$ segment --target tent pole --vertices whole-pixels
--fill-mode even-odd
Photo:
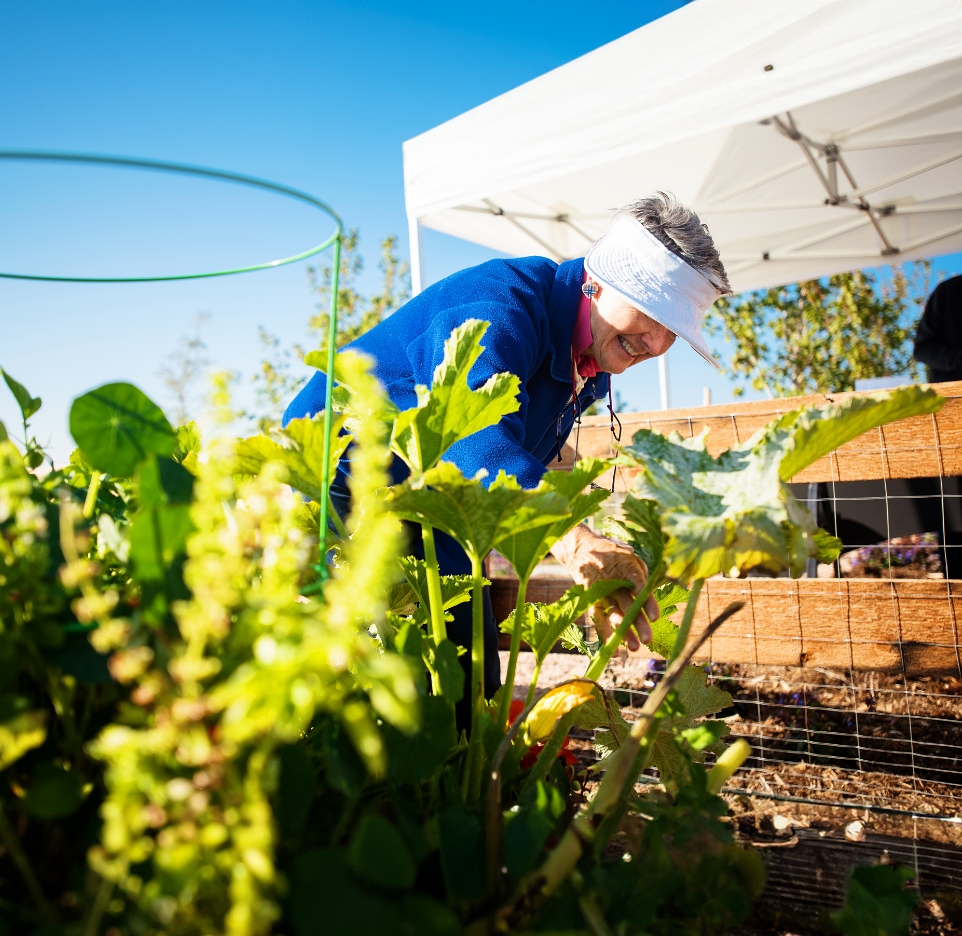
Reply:
[[[667,353],[658,357],[659,380],[661,409],[664,410],[670,409],[670,399],[669,376]]]
[[[409,250],[412,296],[417,296],[423,289],[422,241],[422,230],[419,218],[409,216]]]

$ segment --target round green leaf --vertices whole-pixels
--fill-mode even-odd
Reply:
[[[73,401],[70,413],[70,431],[81,450],[93,467],[116,477],[130,477],[137,465],[151,453],[166,458],[173,454],[176,444],[175,432],[159,407],[135,386],[127,383],[111,383],[89,392]]]

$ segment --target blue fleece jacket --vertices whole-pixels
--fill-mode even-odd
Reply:
[[[453,274],[428,288],[349,346],[375,358],[374,372],[400,410],[416,405],[416,384],[431,385],[434,370],[443,358],[444,343],[454,328],[471,318],[491,322],[482,340],[485,349],[469,373],[469,384],[475,389],[497,372],[511,372],[520,378],[520,409],[494,425],[454,445],[444,456],[469,477],[486,468],[489,482],[501,469],[516,477],[524,488],[534,488],[570,433],[576,412],[571,400],[572,382],[571,344],[580,301],[584,267],[582,258],[557,264],[543,257],[493,261]],[[324,405],[326,377],[319,371],[288,406],[283,422],[320,412]],[[608,393],[609,374],[601,373],[587,381],[579,395],[579,412]],[[392,472],[397,483],[407,472],[398,459]]]

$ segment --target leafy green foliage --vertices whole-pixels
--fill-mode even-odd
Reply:
[[[545,524],[511,533],[498,540],[498,550],[512,565],[520,579],[525,580],[529,578],[540,561],[546,557],[552,546],[568,532],[596,512],[598,508],[608,495],[604,490],[585,490],[609,465],[602,459],[583,459],[569,471],[549,471],[544,474],[535,492],[556,494],[567,499],[568,507],[566,514],[561,519],[549,516]]]
[[[6,384],[15,398],[20,409],[24,423],[28,420],[41,408],[42,402],[39,397],[33,397],[27,389],[4,370],[0,367],[0,371]]]
[[[468,381],[471,368],[484,349],[480,342],[489,323],[469,319],[454,330],[445,343],[444,358],[435,370],[431,388],[416,386],[418,405],[397,416],[392,435],[392,448],[407,464],[416,475],[436,465],[444,453],[456,442],[497,423],[503,416],[516,411],[520,405],[517,399],[519,380],[515,375],[495,374],[476,390],[471,388]]]
[[[654,796],[641,800],[635,807],[640,829],[620,859],[606,861],[590,871],[588,884],[604,917],[610,921],[618,920],[623,932],[659,936],[708,936],[727,931],[747,918],[754,899],[762,892],[765,870],[757,853],[734,845],[729,829],[720,819],[728,811],[724,802],[706,790],[704,769],[695,764],[690,780],[672,797]],[[584,925],[582,912],[571,891],[566,891],[549,906],[539,921],[539,929],[558,930]]]
[[[398,516],[442,530],[452,536],[472,556],[483,558],[505,538],[544,525],[546,516],[562,519],[567,511],[567,499],[550,491],[523,490],[515,479],[501,472],[487,489],[472,479],[466,479],[452,463],[442,462],[421,475],[417,480],[410,479],[391,491],[386,502]]]
[[[856,379],[918,373],[912,357],[912,339],[924,299],[931,291],[929,261],[893,266],[890,283],[883,283],[872,271],[856,271],[718,300],[705,320],[709,333],[734,344],[730,377],[747,379],[752,387],[776,396],[852,390]]]
[[[708,718],[731,701],[694,666],[683,671],[640,748],[635,729],[588,679],[549,690],[506,737],[486,704],[467,734],[457,734],[453,707],[465,694],[459,648],[434,630],[438,614],[481,592],[480,557],[497,545],[525,574],[561,532],[596,509],[600,495],[583,490],[604,464],[588,461],[527,491],[502,474],[487,487],[442,460],[387,494],[393,438],[426,463],[455,436],[449,406],[465,389],[480,335],[469,329],[450,344],[435,400],[422,399],[414,415],[399,418],[357,354],[339,355],[336,427],[352,433],[351,512],[324,578],[316,510],[323,445],[317,421],[303,420],[272,436],[203,444],[195,425],[173,429],[139,390],[93,391],[76,404],[78,449],[67,464],[38,479],[24,453],[7,438],[0,442],[0,889],[22,880],[9,929],[17,936],[47,925],[68,931],[265,936],[271,931],[448,934],[486,927],[579,931],[602,920],[615,932],[702,933],[719,931],[743,918],[761,883],[758,861],[729,840],[714,793],[745,753],[732,744],[707,780],[698,760],[720,748],[726,727]],[[679,629],[670,619],[689,594],[663,579],[677,540],[673,519],[690,499],[711,512],[729,493],[694,447],[680,458],[666,446],[651,473],[665,488],[629,501],[620,530],[652,565],[661,615],[650,648],[668,656]],[[573,797],[562,738],[574,722],[597,729],[603,753],[643,752],[660,771],[668,794],[637,801],[627,780],[617,801],[633,815],[622,831],[631,861],[602,859],[620,813],[602,810],[589,818],[597,846],[584,852],[572,828],[594,807]],[[622,582],[573,589],[552,607],[524,605],[517,635],[531,641],[539,665],[559,636],[591,652],[573,621]],[[765,483],[782,484],[788,457],[801,464],[841,437],[817,418],[795,414],[757,436]],[[451,532],[476,558],[474,576],[442,578],[429,563],[405,559],[400,516]],[[933,403],[906,398],[850,412],[860,428]],[[507,383],[485,400],[469,398],[483,422],[510,396]],[[736,529],[754,522],[747,484],[742,511],[728,516]],[[740,472],[754,450],[718,462]],[[425,428],[428,449],[396,428]]]
[[[327,496],[321,485],[323,465],[323,413],[313,417],[307,417],[291,420],[285,428],[276,430],[274,439],[261,435],[240,441],[236,449],[237,468],[239,472],[253,476],[259,474],[266,464],[273,462],[283,464],[287,470],[287,483],[315,502],[320,502]],[[338,462],[352,440],[351,434],[342,433],[345,420],[342,415],[334,419],[331,443],[330,474],[332,478]]]
[[[907,416],[938,411],[943,401],[932,391],[912,387],[847,401],[840,405],[787,413],[739,445],[714,458],[705,450],[705,436],[685,440],[676,434],[666,438],[649,430],[640,430],[623,453],[628,463],[642,469],[630,497],[626,498],[623,528],[630,533],[637,528],[649,529],[654,504],[659,505],[661,528],[668,538],[664,553],[667,576],[683,582],[720,573],[739,575],[756,568],[775,574],[787,569],[799,576],[808,557],[828,557],[837,546],[820,534],[809,512],[792,494],[785,481],[830,450],[869,429]],[[653,548],[650,534],[642,548]]]
[[[535,603],[527,605],[520,636],[530,646],[536,660],[540,664],[558,641],[591,606],[629,583],[622,580],[612,580],[597,583],[589,587],[576,585],[566,591],[559,600],[551,604]],[[513,633],[517,611],[513,611],[499,626],[504,633]],[[580,628],[574,628],[581,634]]]
[[[854,868],[850,878],[845,906],[830,916],[834,928],[845,936],[908,936],[913,918],[913,911],[919,900],[918,890],[907,889],[906,885],[914,876],[910,868],[896,865],[878,865]]]
[[[98,470],[122,478],[131,477],[138,464],[151,453],[166,458],[172,455],[176,446],[176,434],[160,408],[136,387],[127,383],[111,383],[91,391],[76,399],[70,409],[70,431],[89,463]]]

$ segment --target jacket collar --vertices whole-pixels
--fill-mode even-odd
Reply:
[[[572,362],[571,352],[574,330],[580,301],[584,269],[583,257],[563,262],[556,268],[555,277],[548,300],[548,309],[551,346],[551,356],[550,370],[553,378],[570,386]]]

